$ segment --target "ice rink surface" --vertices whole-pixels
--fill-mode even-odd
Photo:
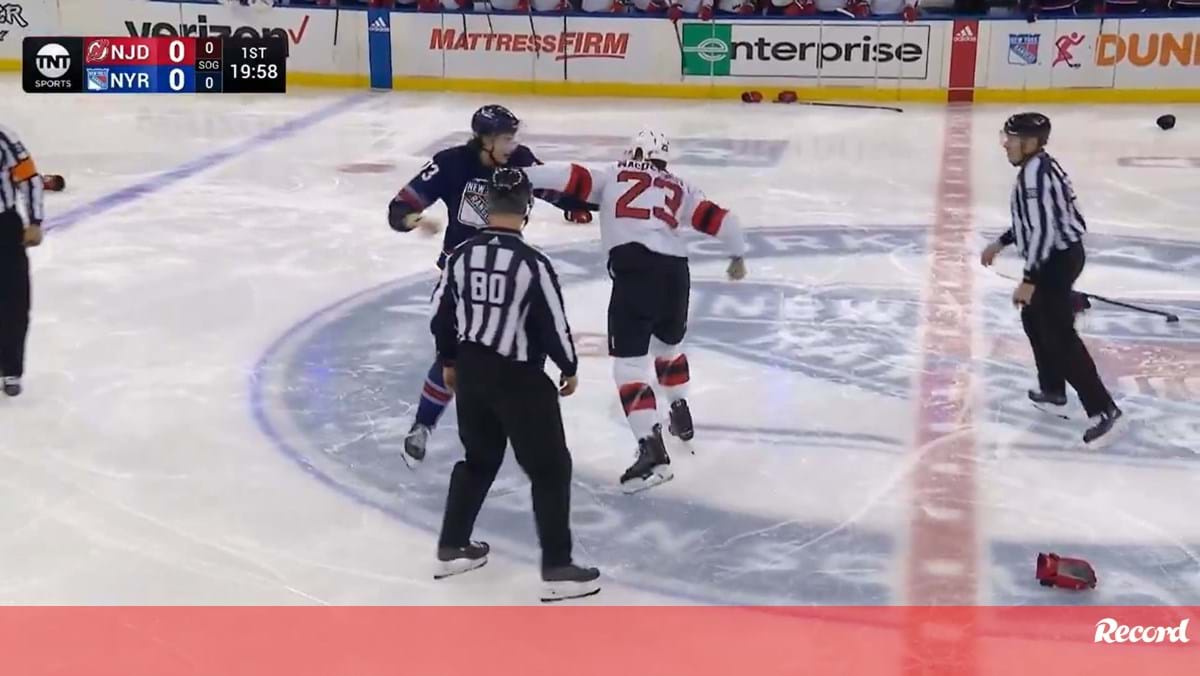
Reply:
[[[672,442],[676,481],[635,497],[620,494],[616,480],[634,453],[602,349],[608,284],[595,227],[565,224],[557,210],[540,204],[526,235],[554,255],[565,283],[569,316],[584,351],[580,391],[563,405],[575,465],[574,518],[578,560],[601,566],[607,582],[594,604],[1200,604],[1200,225],[1195,221],[1200,170],[1200,108],[1042,106],[1055,125],[1050,148],[1072,176],[1090,227],[1084,290],[1172,309],[1181,323],[1097,304],[1080,324],[1107,381],[1131,420],[1122,438],[1101,452],[1080,449],[1083,422],[1043,418],[1023,402],[1033,362],[1009,297],[1013,283],[978,265],[980,247],[1006,227],[1013,176],[997,138],[1004,117],[1027,106],[907,107],[904,113],[724,103],[514,98],[425,94],[296,93],[283,97],[33,97],[0,79],[0,120],[23,135],[43,172],[65,174],[69,191],[47,197],[52,229],[33,255],[35,304],[25,395],[0,405],[0,602],[62,604],[504,604],[536,601],[537,555],[524,475],[508,460],[476,531],[494,546],[490,565],[476,573],[434,584],[431,557],[450,466],[461,453],[451,412],[433,438],[430,460],[415,474],[404,467],[398,451],[432,354],[425,309],[440,241],[387,228],[386,203],[440,144],[459,139],[477,105],[498,100],[524,118],[523,140],[546,161],[607,162],[638,127],[649,124],[673,138],[677,172],[741,215],[750,232],[749,278],[738,285],[723,280],[721,253],[697,239],[689,342],[698,433],[691,450]],[[1041,589],[1032,578],[1038,551],[1080,556],[1095,564],[1101,583],[1093,593],[1072,595]],[[1179,115],[1179,128],[1163,133],[1152,122],[1163,111]],[[1009,250],[997,270],[1018,275],[1020,266]]]

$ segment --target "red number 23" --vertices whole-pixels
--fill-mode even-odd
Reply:
[[[647,172],[624,170],[617,175],[617,183],[633,183],[623,195],[616,202],[615,213],[618,218],[627,218],[637,220],[650,220],[652,216],[663,222],[673,229],[678,227],[677,214],[682,202],[683,194],[679,185],[660,176],[652,177]],[[652,186],[667,190],[669,194],[665,196],[665,206],[655,206],[651,209],[634,207],[630,204]]]

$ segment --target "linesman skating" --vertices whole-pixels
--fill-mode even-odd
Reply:
[[[1084,236],[1087,228],[1070,181],[1058,162],[1045,151],[1051,128],[1049,119],[1040,113],[1023,113],[1011,116],[1004,125],[1004,143],[1009,162],[1020,169],[1010,202],[1012,227],[983,251],[980,261],[988,267],[1003,248],[1014,243],[1024,262],[1024,277],[1013,293],[1013,303],[1021,307],[1022,325],[1031,345],[1037,369],[1039,388],[1028,392],[1029,398],[1041,408],[1060,409],[1067,404],[1066,383],[1072,385],[1092,423],[1082,437],[1089,446],[1109,439],[1122,414],[1098,375],[1096,365],[1074,327],[1073,285],[1085,266]]]
[[[42,240],[41,224],[44,218],[44,183],[26,147],[11,130],[0,125],[0,383],[6,396],[16,396],[21,393],[26,339],[30,320],[31,286],[26,248],[39,245]],[[24,202],[25,218],[20,215],[19,202]]]
[[[577,356],[557,277],[549,258],[523,240],[522,232],[532,206],[532,187],[523,170],[512,168],[497,168],[486,189],[488,226],[451,253],[434,299],[436,310],[431,324],[446,385],[455,393],[460,436],[466,455],[453,469],[438,547],[439,579],[481,567],[487,562],[488,544],[470,541],[477,516],[502,463],[509,441],[517,461],[531,480],[533,510],[542,553],[543,602],[585,596],[599,592],[599,570],[574,566],[569,521],[572,462],[565,438],[558,397],[571,395],[577,387]],[[558,388],[542,369],[548,355],[561,372]]]

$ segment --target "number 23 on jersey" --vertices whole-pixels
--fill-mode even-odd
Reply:
[[[663,176],[652,176],[647,171],[623,170],[617,174],[617,183],[630,184],[629,188],[616,201],[615,214],[617,218],[637,220],[649,220],[654,217],[672,229],[678,228],[677,216],[683,200],[683,190],[679,184]],[[650,193],[648,199],[657,201],[661,198],[662,204],[649,207],[633,205],[646,192]]]

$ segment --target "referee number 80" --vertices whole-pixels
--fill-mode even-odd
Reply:
[[[481,271],[472,271],[470,275],[470,295],[473,302],[486,303],[494,305],[501,305],[505,303],[506,291],[506,276],[499,273],[488,273]]]

